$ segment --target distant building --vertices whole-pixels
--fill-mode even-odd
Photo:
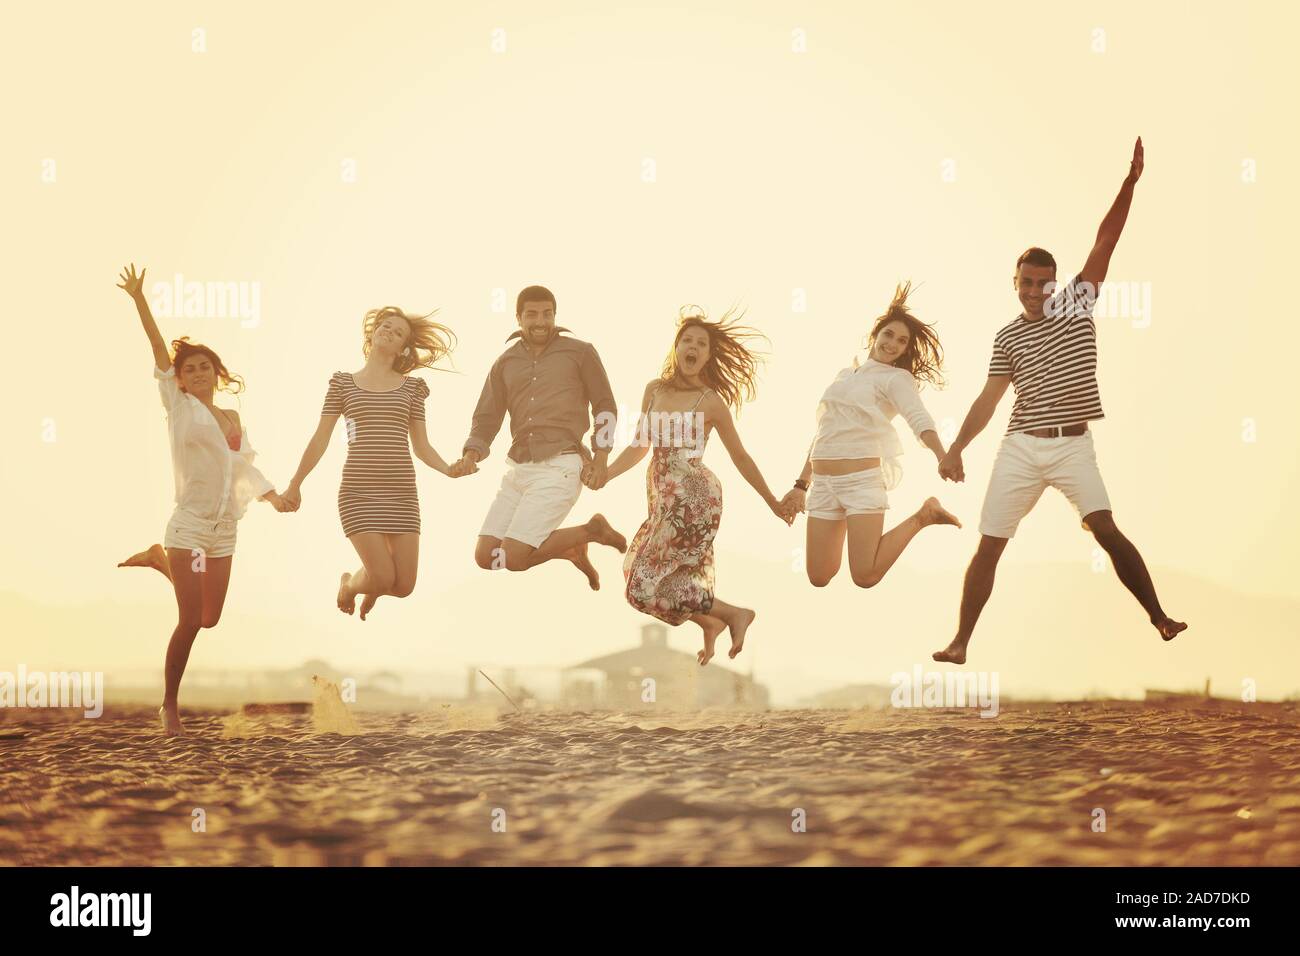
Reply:
[[[668,626],[654,621],[642,626],[640,646],[585,661],[562,671],[562,700],[565,706],[580,708],[630,710],[688,710],[709,707],[731,707],[747,710],[765,710],[769,708],[768,690],[754,681],[752,674],[746,675],[719,664],[719,657],[726,662],[726,634],[720,636],[717,655],[708,665],[700,666],[695,654],[671,649],[667,644]]]

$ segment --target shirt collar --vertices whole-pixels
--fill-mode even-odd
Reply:
[[[522,339],[523,330],[517,329],[507,337],[506,342],[509,342],[514,339],[518,338]],[[570,330],[565,327],[556,326],[552,337],[552,341],[562,332],[571,334]]]

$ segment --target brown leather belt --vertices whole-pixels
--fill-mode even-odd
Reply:
[[[1073,425],[1050,427],[1027,430],[1025,434],[1042,438],[1051,438],[1083,435],[1087,430],[1086,422]]]

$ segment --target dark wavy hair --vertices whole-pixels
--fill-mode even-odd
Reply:
[[[713,390],[738,414],[744,401],[752,400],[756,394],[755,384],[762,354],[751,349],[747,343],[755,339],[770,340],[755,328],[738,324],[743,312],[733,318],[734,309],[727,312],[718,320],[710,320],[698,306],[684,306],[679,312],[678,324],[672,347],[663,365],[661,380],[681,390],[691,387],[681,381],[676,362],[676,348],[683,334],[690,328],[703,328],[709,337],[709,357],[699,374],[705,385]]]
[[[902,321],[909,331],[909,343],[905,352],[891,364],[909,372],[918,383],[927,383],[939,389],[946,384],[942,373],[943,351],[935,329],[914,316],[907,304],[907,300],[912,291],[911,281],[897,285],[893,298],[886,312],[876,319],[869,334],[866,349],[870,352],[880,331],[891,322]]]
[[[411,334],[403,351],[394,359],[393,370],[405,374],[416,368],[427,368],[443,371],[447,369],[433,369],[436,363],[451,353],[456,343],[456,336],[449,328],[431,320],[436,311],[423,316],[408,314],[398,307],[388,306],[366,312],[363,322],[363,355],[368,358],[371,348],[371,339],[376,328],[387,318],[400,318],[408,324]]]
[[[172,366],[178,374],[185,360],[197,354],[207,357],[216,371],[217,379],[216,390],[237,394],[243,391],[245,386],[241,377],[230,372],[216,353],[208,346],[190,342],[188,335],[172,341],[171,345],[172,355]]]

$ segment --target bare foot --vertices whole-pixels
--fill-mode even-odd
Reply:
[[[709,617],[710,623],[700,625],[703,631],[703,649],[697,653],[698,663],[702,666],[707,664],[714,657],[716,639],[721,632],[726,629],[726,624],[721,620]]]
[[[617,532],[601,514],[595,514],[586,524],[586,529],[590,541],[612,547],[621,553],[626,552],[627,545],[625,537]]]
[[[368,613],[372,610],[376,603],[379,595],[366,594],[363,598],[359,615],[361,620],[365,621]]]
[[[1187,628],[1187,624],[1182,622],[1178,622],[1167,617],[1160,621],[1153,622],[1160,633],[1164,641],[1170,641],[1179,633]]]
[[[181,736],[186,734],[179,717],[178,710],[174,709],[168,709],[165,705],[158,710],[165,735],[170,737],[175,736]]]
[[[599,574],[590,561],[587,552],[587,547],[585,543],[574,547],[562,555],[586,575],[591,590],[600,590]]]
[[[339,589],[337,595],[337,605],[340,611],[351,616],[355,610],[355,593],[350,590],[350,584],[351,574],[346,572],[341,575]]]
[[[923,525],[942,524],[952,525],[961,528],[961,521],[941,506],[937,498],[931,497],[926,499],[918,513]]]
[[[955,639],[948,647],[943,650],[932,653],[932,659],[939,662],[947,662],[957,664],[964,664],[966,660],[966,646]]]
[[[161,544],[155,543],[149,548],[130,557],[116,566],[121,567],[148,567],[157,570],[170,580],[170,570],[165,549]]]
[[[728,655],[732,660],[743,650],[746,631],[756,617],[756,612],[748,609],[739,608],[735,617],[729,625],[732,641],[732,645]]]

